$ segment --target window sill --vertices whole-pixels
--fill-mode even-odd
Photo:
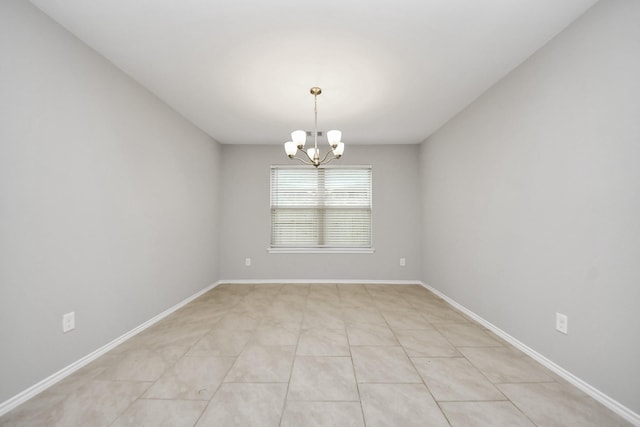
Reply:
[[[294,253],[311,254],[366,254],[375,252],[375,248],[276,248],[271,247],[267,248],[267,253],[279,253],[290,254]]]

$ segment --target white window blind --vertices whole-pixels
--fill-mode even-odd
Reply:
[[[370,166],[318,168],[273,166],[271,170],[271,219],[272,227],[271,248],[301,248],[320,249],[371,248],[372,175]]]

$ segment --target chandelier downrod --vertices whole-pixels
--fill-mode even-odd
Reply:
[[[292,140],[285,143],[284,145],[286,153],[290,159],[296,159],[305,164],[312,165],[316,168],[335,159],[339,159],[342,155],[344,151],[344,143],[341,142],[341,132],[337,130],[332,130],[327,133],[327,137],[331,150],[328,150],[323,159],[320,161],[320,151],[318,148],[317,103],[317,98],[322,92],[321,88],[317,87],[311,87],[310,92],[314,97],[314,147],[305,151],[304,147],[306,139],[306,132],[302,130],[291,132]],[[298,150],[305,154],[306,159],[297,156]]]
[[[310,92],[314,97],[314,149],[315,147],[314,154],[314,166],[316,163],[316,159],[319,158],[319,153],[317,143],[317,137],[318,133],[317,128],[317,96],[323,93],[319,87],[311,87]]]

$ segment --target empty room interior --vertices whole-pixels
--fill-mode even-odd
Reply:
[[[640,426],[640,0],[541,0],[259,1],[3,0],[0,13],[0,426]]]

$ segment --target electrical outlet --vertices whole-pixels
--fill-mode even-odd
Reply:
[[[75,329],[75,312],[71,312],[63,315],[62,320],[62,327],[63,333],[65,333]]]
[[[404,258],[400,258],[400,266],[404,266],[403,267],[406,265],[406,259]]]
[[[567,334],[568,334],[568,316],[560,313],[556,313],[556,330],[562,333]]]
[[[251,267],[251,258],[245,258],[245,266],[249,267],[250,265]]]

